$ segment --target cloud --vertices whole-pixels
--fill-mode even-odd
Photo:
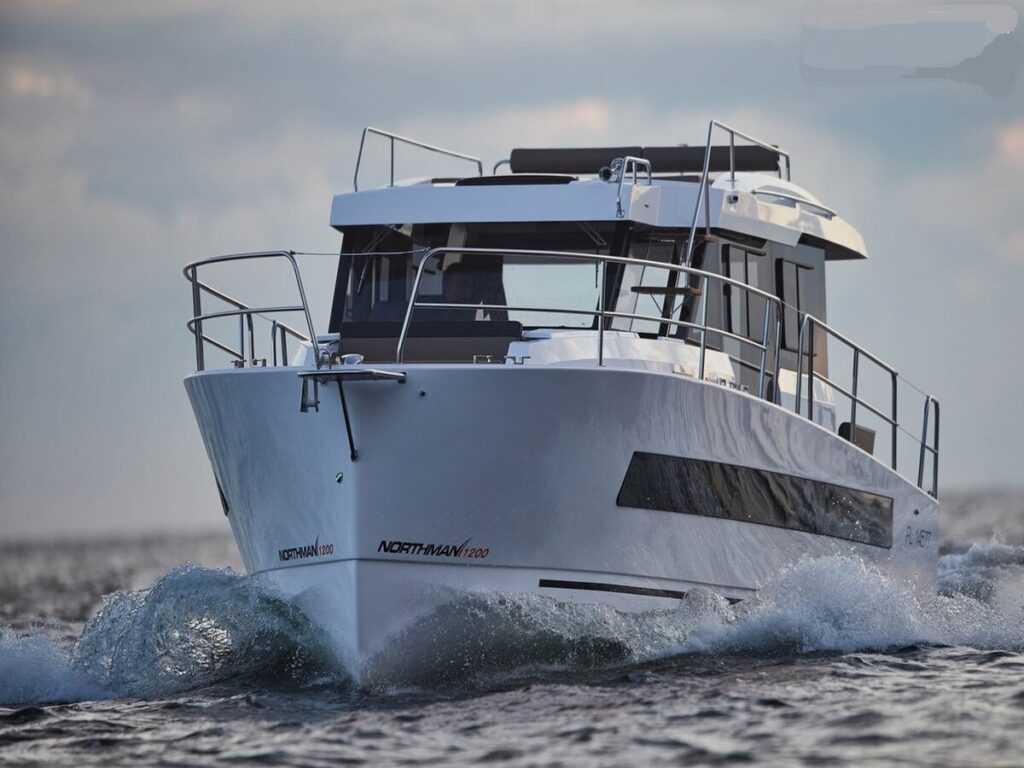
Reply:
[[[15,96],[47,100],[56,99],[67,102],[81,109],[89,108],[93,99],[93,91],[68,73],[52,73],[25,66],[12,66],[6,73],[5,84],[8,91]]]
[[[996,144],[998,161],[1018,170],[1024,173],[1024,119],[1004,127],[998,132]]]
[[[455,114],[439,113],[413,117],[395,127],[396,132],[481,156],[489,161],[508,157],[510,149],[516,146],[560,146],[599,145],[612,141],[613,129],[619,121],[614,114],[616,110],[607,100],[594,98],[543,104],[521,104],[499,109],[483,109],[468,113]]]
[[[183,123],[191,127],[207,127],[224,125],[232,118],[232,111],[229,105],[223,100],[200,94],[187,92],[176,95],[172,101],[171,108],[176,117]]]

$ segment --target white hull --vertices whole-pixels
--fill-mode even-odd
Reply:
[[[937,501],[871,457],[821,427],[754,396],[684,376],[610,367],[463,365],[401,365],[408,382],[368,381],[344,384],[359,461],[352,463],[336,384],[320,385],[320,412],[299,412],[301,383],[294,367],[201,372],[185,381],[215,473],[230,510],[229,519],[246,569],[293,599],[330,634],[350,670],[362,679],[397,662],[387,654],[402,632],[455,592],[531,592],[564,601],[598,602],[629,611],[671,608],[680,594],[702,586],[738,600],[750,595],[784,566],[806,555],[853,554],[926,583],[934,582],[938,539]],[[638,451],[704,460],[830,483],[892,498],[892,546],[886,547],[755,523],[617,505],[616,501],[632,456]]]

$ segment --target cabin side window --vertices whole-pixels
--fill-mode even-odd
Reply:
[[[776,262],[776,273],[777,294],[783,303],[782,318],[782,348],[791,351],[797,351],[799,343],[800,327],[804,313],[808,311],[807,291],[813,268],[784,258],[778,258]]]
[[[724,302],[724,329],[730,333],[750,339],[761,340],[763,333],[763,322],[766,300],[762,297],[736,286],[725,284],[723,288]],[[764,253],[732,244],[725,246],[722,260],[725,276],[754,288],[769,290],[768,259]]]

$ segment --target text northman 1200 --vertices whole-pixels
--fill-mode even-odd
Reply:
[[[377,551],[389,554],[406,554],[438,557],[479,559],[486,558],[489,553],[489,548],[469,548],[470,538],[459,544],[428,544],[396,540],[381,540]]]

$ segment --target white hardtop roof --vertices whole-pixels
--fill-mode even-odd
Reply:
[[[574,221],[632,221],[658,227],[690,228],[700,183],[654,178],[650,185],[646,180],[622,184],[620,201],[618,183],[591,179],[558,183],[494,183],[459,186],[452,183],[414,182],[373,190],[336,195],[332,202],[331,225],[338,228],[360,225],[393,225],[397,224]],[[866,258],[867,254],[863,238],[851,225],[801,187],[767,173],[737,173],[734,182],[727,173],[719,176],[710,186],[710,227],[732,231],[792,246],[803,240],[824,248],[828,259]],[[697,222],[700,228],[706,222],[703,210]]]

